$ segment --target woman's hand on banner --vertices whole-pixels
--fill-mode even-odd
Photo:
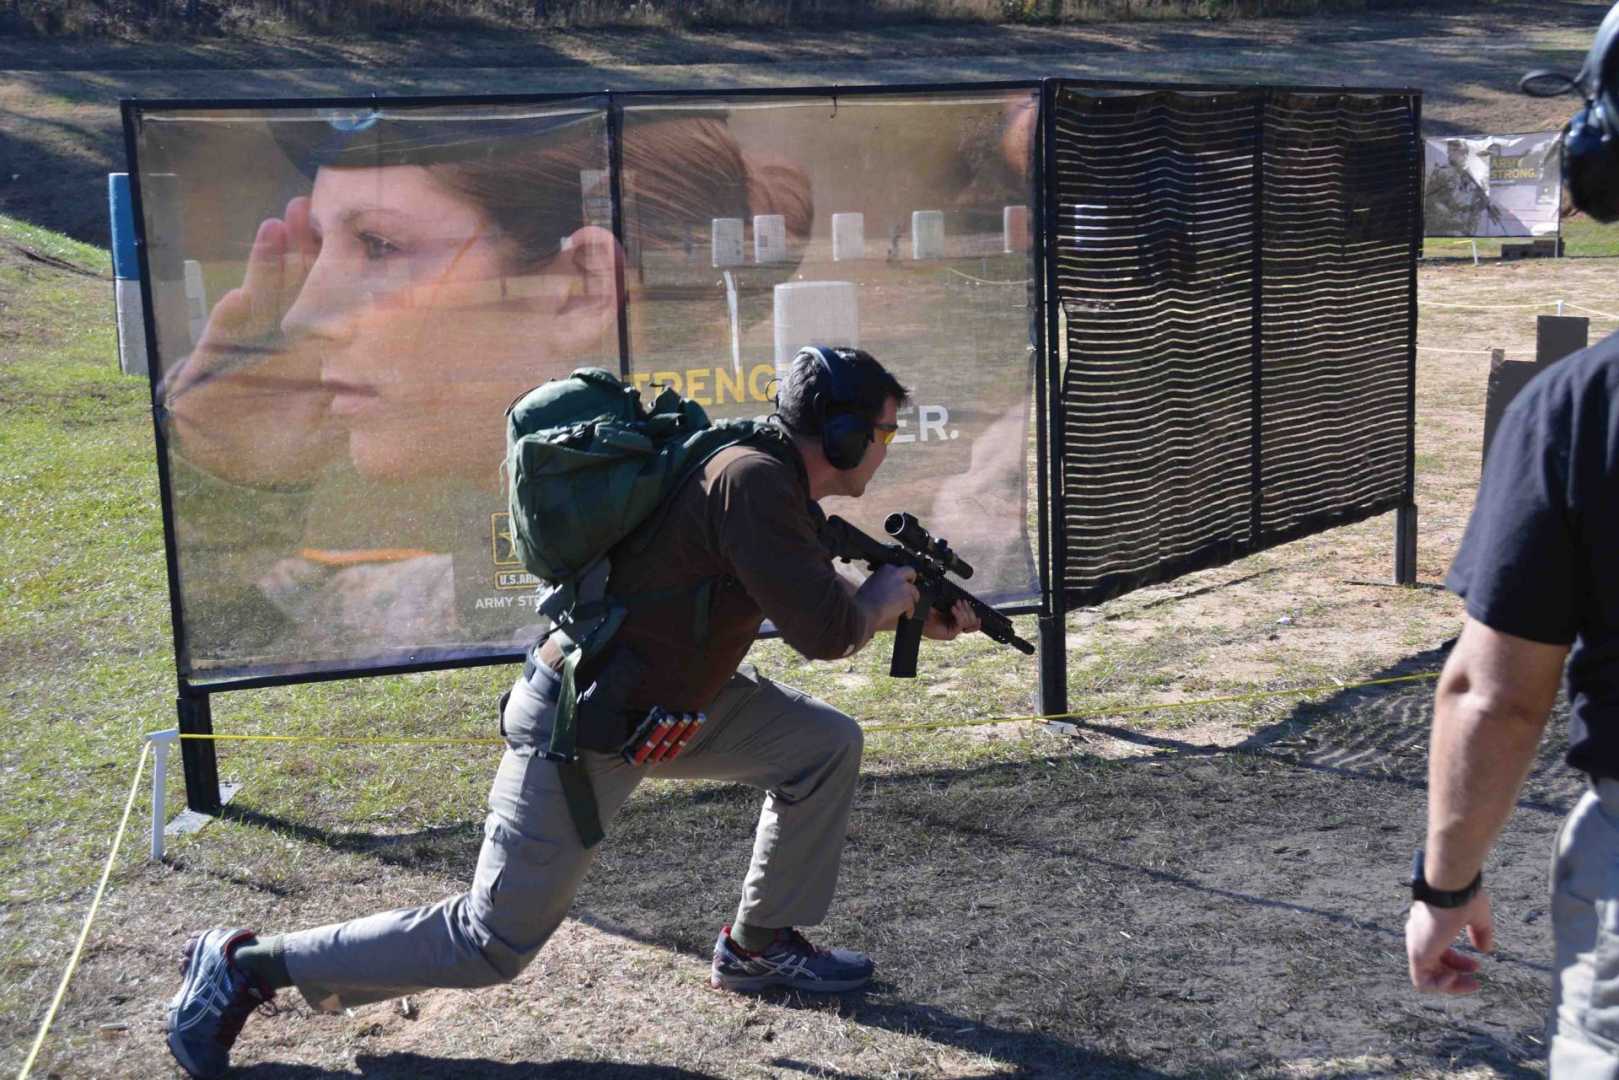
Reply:
[[[159,395],[173,423],[180,450],[189,462],[222,479],[250,486],[281,486],[306,482],[330,457],[341,434],[328,415],[331,393],[321,385],[321,357],[308,346],[289,341],[281,332],[281,321],[301,291],[319,247],[310,225],[309,198],[291,199],[282,218],[268,218],[260,224],[250,250],[242,284],[219,298],[193,351],[164,375]]]

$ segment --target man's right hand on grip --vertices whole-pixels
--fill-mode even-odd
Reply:
[[[855,596],[873,610],[879,625],[895,619],[912,617],[921,596],[915,585],[916,571],[911,567],[886,564],[877,568],[860,587]]]

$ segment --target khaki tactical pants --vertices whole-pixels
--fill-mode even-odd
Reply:
[[[1551,1029],[1550,1072],[1555,1080],[1582,1078],[1619,1078],[1619,781],[1601,779],[1577,802],[1560,831],[1552,872],[1552,912],[1557,954]]]
[[[580,845],[554,765],[534,749],[546,743],[555,699],[555,678],[542,670],[531,682],[519,677],[502,715],[502,730],[508,744],[491,789],[483,845],[471,891],[425,907],[397,910],[287,935],[283,939],[286,967],[298,990],[315,1009],[332,1011],[434,987],[480,987],[512,979],[532,960],[565,916],[594,853]],[[604,830],[643,776],[712,779],[747,784],[767,791],[736,919],[758,927],[810,926],[824,919],[834,890],[862,751],[862,731],[853,720],[816,699],[764,679],[745,664],[711,705],[705,726],[674,762],[636,767],[614,754],[579,751],[588,769]]]

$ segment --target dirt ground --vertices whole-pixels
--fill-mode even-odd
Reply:
[[[703,984],[712,933],[744,864],[756,801],[737,789],[677,789],[631,803],[563,929],[531,968],[510,985],[474,992],[437,991],[331,1018],[298,1007],[250,1023],[236,1051],[245,1077],[601,1077],[620,1078],[865,1077],[1540,1076],[1550,945],[1544,889],[1546,850],[1577,785],[1549,742],[1489,871],[1501,943],[1482,995],[1453,1002],[1418,998],[1403,983],[1401,870],[1421,827],[1428,686],[1420,684],[1393,690],[1352,692],[1295,710],[1231,747],[1136,731],[1124,723],[1087,725],[1080,745],[1052,739],[1048,757],[999,766],[867,776],[856,804],[838,904],[820,936],[879,956],[880,979],[868,992],[818,999],[782,993],[757,999],[716,994]],[[478,825],[384,836],[363,827],[330,833],[260,816],[275,851],[249,858],[206,842],[190,846],[171,864],[121,873],[41,1076],[168,1076],[160,1018],[183,928],[167,912],[185,910],[187,926],[252,918],[294,926],[437,897],[471,876]],[[320,876],[283,889],[272,860],[318,860]],[[1389,671],[1430,670],[1441,656],[1427,650]]]
[[[838,900],[818,939],[872,951],[881,967],[870,991],[828,998],[722,996],[704,986],[712,932],[728,915],[758,806],[750,793],[714,786],[657,789],[629,804],[561,932],[517,982],[485,991],[437,991],[331,1018],[297,1006],[250,1023],[236,1053],[245,1077],[311,1080],[316,1077],[662,1080],[733,1078],[1542,1076],[1551,945],[1544,878],[1551,838],[1579,783],[1560,762],[1562,709],[1488,872],[1501,942],[1480,996],[1446,1002],[1413,995],[1403,979],[1403,875],[1422,828],[1430,683],[1410,682],[1231,710],[1084,720],[1061,738],[1022,724],[950,734],[1004,748],[960,766],[909,767],[877,738],[855,808]],[[97,240],[105,218],[100,175],[118,163],[117,95],[503,90],[1091,75],[1368,82],[1425,85],[1429,131],[1546,129],[1567,110],[1510,95],[1510,81],[1527,66],[1577,64],[1600,4],[1493,4],[1485,12],[1040,31],[997,27],[829,37],[576,35],[535,43],[313,42],[186,48],[0,46],[0,211]],[[1420,273],[1419,588],[1388,588],[1392,524],[1380,519],[1124,597],[1070,619],[1070,695],[1165,702],[1284,686],[1433,672],[1459,622],[1459,606],[1438,587],[1466,519],[1476,478],[1489,348],[1532,356],[1535,318],[1562,300],[1590,309],[1594,338],[1619,324],[1619,274],[1609,260],[1427,264]],[[38,1076],[173,1076],[161,1038],[162,1002],[175,986],[173,962],[187,931],[214,924],[305,925],[438,898],[470,879],[481,825],[476,804],[450,825],[401,829],[384,820],[331,824],[262,813],[248,799],[232,813],[257,838],[242,844],[224,827],[182,846],[170,863],[120,871]],[[18,1062],[49,997],[36,1014],[4,1021],[5,1062]],[[1032,667],[1006,674],[1006,710],[1033,711]],[[40,955],[39,986],[52,987],[59,956]],[[11,926],[34,916],[12,903]]]

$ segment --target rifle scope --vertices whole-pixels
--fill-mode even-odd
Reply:
[[[885,532],[908,549],[933,558],[943,565],[945,570],[964,579],[971,578],[974,572],[972,567],[953,552],[944,539],[934,539],[913,515],[903,512],[896,512],[887,516],[884,523]]]

